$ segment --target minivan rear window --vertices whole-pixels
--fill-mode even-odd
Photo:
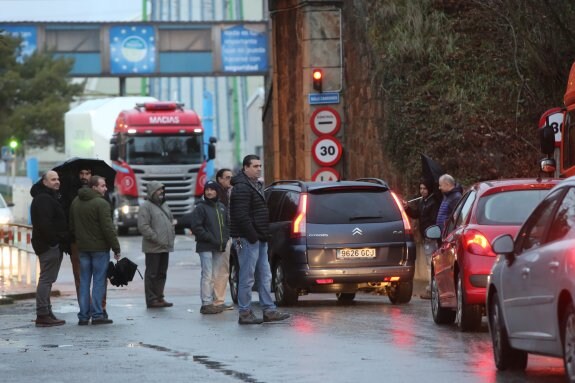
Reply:
[[[333,224],[378,223],[396,221],[402,219],[401,214],[390,192],[379,190],[351,190],[347,191],[339,189],[336,191],[331,191],[328,189],[310,193],[308,199],[306,220],[308,224]]]

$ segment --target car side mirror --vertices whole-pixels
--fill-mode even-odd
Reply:
[[[493,251],[497,254],[504,255],[510,265],[514,262],[515,257],[514,250],[514,242],[512,237],[508,234],[503,234],[505,235],[501,235],[494,239],[492,246]]]
[[[429,226],[425,231],[425,237],[429,239],[435,239],[437,240],[441,238],[441,230],[439,226],[437,225],[431,225],[433,226]]]

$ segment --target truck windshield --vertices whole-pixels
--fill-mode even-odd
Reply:
[[[202,140],[202,135],[179,135],[170,136],[162,135],[130,136],[127,141],[126,152],[126,161],[130,164],[150,165],[167,164],[181,164],[200,163],[203,161]]]

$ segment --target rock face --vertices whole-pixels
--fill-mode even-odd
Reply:
[[[317,65],[337,66],[335,51],[341,50],[341,101],[339,105],[342,119],[341,141],[344,154],[338,165],[342,178],[375,177],[384,178],[396,190],[415,193],[420,175],[419,153],[423,152],[435,159],[464,186],[479,180],[507,177],[532,177],[538,175],[537,163],[540,157],[537,130],[538,118],[550,107],[561,106],[567,77],[575,52],[568,21],[575,18],[575,3],[568,1],[555,2],[552,8],[537,0],[522,0],[523,12],[514,12],[514,2],[447,0],[334,0],[328,1],[270,0],[272,73],[268,80],[268,99],[263,112],[266,174],[266,182],[281,179],[309,179],[315,165],[312,158],[309,120],[314,108],[308,104],[307,96],[311,89],[311,68]],[[335,20],[313,18],[309,13],[322,8],[341,15],[341,39],[339,45],[327,42],[336,26]],[[325,79],[339,78],[328,72]]]

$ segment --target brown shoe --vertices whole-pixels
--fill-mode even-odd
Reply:
[[[173,305],[173,303],[165,301],[164,299],[161,299],[159,302],[163,304],[163,307],[172,307]]]
[[[147,304],[147,308],[162,308],[167,307],[160,301],[154,301],[152,302]]]
[[[41,315],[36,317],[35,323],[36,327],[50,327],[63,325],[65,324],[65,320],[61,320],[56,318],[49,315]]]

